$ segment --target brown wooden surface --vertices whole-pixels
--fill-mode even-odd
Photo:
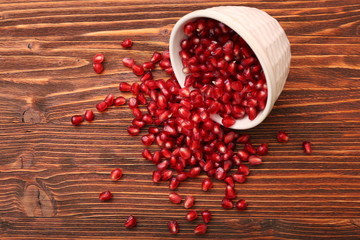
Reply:
[[[126,107],[98,114],[95,122],[75,128],[68,122],[71,116],[90,109],[108,93],[119,95],[117,88],[119,81],[136,82],[137,78],[119,63],[124,56],[132,56],[141,62],[147,60],[153,51],[167,49],[171,28],[180,17],[191,11],[219,5],[244,5],[260,8],[279,20],[289,37],[293,55],[289,77],[284,90],[270,116],[259,126],[247,132],[254,136],[254,143],[269,142],[271,154],[264,158],[264,164],[256,168],[246,184],[238,187],[239,194],[250,203],[248,211],[223,210],[219,205],[223,194],[223,184],[216,182],[214,190],[204,193],[199,189],[201,178],[181,184],[179,192],[183,194],[193,194],[197,200],[195,209],[207,208],[213,211],[214,217],[204,238],[261,239],[360,239],[360,81],[359,76],[360,24],[360,2],[356,0],[332,1],[201,1],[195,0],[177,1],[121,0],[92,1],[1,0],[0,8],[0,239],[148,239],[152,238],[177,239],[203,238],[192,233],[195,224],[184,220],[185,211],[181,205],[169,204],[167,183],[155,185],[150,181],[153,167],[140,157],[141,145],[138,137],[129,137],[126,130],[132,116]],[[91,63],[92,55],[102,51],[106,56],[106,71],[101,75],[93,74]],[[129,213],[138,217],[138,228],[126,231],[123,226],[124,219]],[[167,220],[178,219],[182,232],[176,236],[169,234],[166,226]],[[116,167],[123,167],[125,175],[121,181],[114,183],[109,180],[109,172]],[[287,130],[291,139],[288,144],[278,144],[274,137],[278,130]],[[115,193],[112,203],[99,203],[98,193],[108,189]],[[314,153],[310,156],[303,155],[301,147],[302,140],[313,141]],[[123,50],[119,45],[120,40],[128,37],[136,41],[132,50]]]

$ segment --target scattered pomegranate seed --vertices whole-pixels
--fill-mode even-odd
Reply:
[[[116,97],[118,98],[114,99],[114,106],[120,106],[126,104],[126,99],[124,97],[120,96],[121,97]]]
[[[239,183],[244,183],[246,180],[246,176],[242,174],[238,174],[236,173],[232,175],[233,180],[234,180]]]
[[[169,194],[169,200],[173,203],[178,204],[182,201],[182,197],[178,194],[174,192],[173,192]]]
[[[96,109],[100,112],[102,112],[106,110],[107,110],[108,106],[106,102],[101,102],[96,105]]]
[[[144,74],[144,70],[143,66],[134,64],[132,67],[133,72],[134,74],[139,76]]]
[[[137,221],[135,217],[131,215],[126,219],[126,220],[124,224],[125,227],[128,228],[132,228],[136,226],[137,225]]]
[[[120,43],[123,48],[128,48],[132,47],[133,43],[131,39],[126,39]]]
[[[224,180],[225,183],[232,187],[236,186],[235,185],[234,180],[232,176],[227,176]]]
[[[154,141],[155,140],[155,136],[152,134],[146,134],[148,135],[144,135],[141,139],[142,143],[147,146],[151,145]]]
[[[195,200],[196,199],[192,196],[186,196],[184,203],[184,207],[187,209],[192,208],[194,204]]]
[[[177,234],[179,232],[179,228],[178,223],[177,221],[169,221],[168,224],[168,228],[170,233],[173,234]]]
[[[227,116],[222,119],[222,124],[226,127],[230,127],[235,124],[235,119],[229,116]]]
[[[161,171],[159,170],[155,171],[153,171],[153,173],[152,178],[153,182],[158,183],[161,181],[161,176],[162,178]]]
[[[222,202],[221,204],[224,209],[230,209],[234,207],[234,206],[233,202],[229,199],[227,198],[223,198]]]
[[[96,54],[93,58],[93,63],[98,64],[102,63],[103,62],[105,58],[104,59],[104,54]]]
[[[99,197],[100,201],[106,201],[110,200],[113,196],[111,192],[110,191],[106,191],[101,193],[100,193]]]
[[[123,58],[122,62],[124,66],[129,67],[127,68],[132,68],[133,65],[135,65],[135,60],[131,58],[126,58],[128,57],[124,58]]]
[[[243,164],[240,164],[238,168],[238,173],[242,174],[246,176],[249,175],[250,172],[249,167]]]
[[[95,116],[92,110],[86,110],[84,116],[85,120],[91,122],[89,121],[93,121],[95,117]]]
[[[111,94],[109,94],[104,100],[104,101],[108,106],[112,106],[114,102],[114,96]]]
[[[213,187],[213,183],[210,178],[207,178],[203,180],[202,185],[202,189],[203,191],[207,191],[211,188]]]
[[[261,144],[256,150],[256,152],[257,154],[262,156],[267,154],[268,152],[268,144]]]
[[[110,176],[111,174],[111,178],[113,181],[117,181],[122,177],[123,173],[121,168],[117,168],[113,170],[112,169]]]
[[[176,177],[172,177],[169,183],[169,188],[170,190],[174,190],[177,189],[178,185],[179,187],[180,182]]]
[[[190,210],[186,215],[186,220],[191,221],[196,220],[194,219],[198,218],[198,215],[196,211],[194,210]]]
[[[303,149],[305,153],[310,154],[312,153],[312,149],[311,142],[307,141],[304,141],[303,144]]]
[[[95,72],[95,73],[99,74],[103,72],[104,68],[102,63],[93,63],[93,68]]]
[[[225,191],[225,197],[228,199],[235,199],[236,197],[236,192],[234,188],[232,186],[228,185],[227,184]]]
[[[237,209],[238,210],[245,210],[247,208],[247,204],[246,201],[241,199],[241,200],[238,201],[235,205],[235,206]]]
[[[119,85],[119,90],[125,92],[130,92],[131,90],[131,85],[125,82],[121,82]]]
[[[289,138],[287,133],[283,131],[279,131],[277,135],[277,138],[278,142],[283,143],[285,143],[289,141]]]
[[[249,143],[250,141],[251,136],[247,134],[244,134],[240,136],[237,140],[238,143],[241,143],[246,144],[244,143]]]
[[[202,235],[200,234],[205,234],[207,230],[207,225],[205,224],[200,224],[196,226],[194,230],[195,235],[196,234],[198,234]]]
[[[75,115],[71,117],[71,123],[75,126],[80,125],[84,120],[83,116],[79,115]]]
[[[248,160],[250,165],[260,165],[262,163],[262,159],[259,157],[255,155],[250,155],[252,156],[249,156]]]
[[[150,60],[153,64],[154,62],[154,64],[159,62],[162,58],[162,54],[157,52],[154,52]]]
[[[201,213],[204,223],[209,223],[211,221],[212,215],[210,211],[206,210],[205,210],[202,212]]]
[[[130,135],[135,136],[139,134],[140,132],[140,128],[135,126],[129,126],[127,130]]]

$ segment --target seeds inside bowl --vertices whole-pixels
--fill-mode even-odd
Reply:
[[[207,97],[204,101],[212,114],[218,114],[223,118],[222,122],[224,126],[229,127],[233,125],[236,119],[244,119],[247,115],[250,120],[254,120],[260,111],[264,110],[267,100],[267,86],[265,76],[261,66],[256,56],[247,43],[233,30],[224,24],[213,19],[205,18],[200,18],[185,24],[184,29],[185,38],[180,42],[181,50],[179,53],[184,67],[183,72],[187,75],[185,79],[185,87],[192,87],[200,90],[203,95]]]

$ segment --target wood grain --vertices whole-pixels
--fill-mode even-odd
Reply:
[[[14,0],[0,2],[0,179],[0,239],[202,239],[192,233],[195,224],[186,222],[183,207],[169,203],[167,183],[153,184],[150,180],[153,167],[139,155],[142,148],[138,137],[129,137],[126,131],[132,115],[126,107],[120,107],[96,116],[96,121],[76,128],[70,125],[69,118],[88,109],[94,109],[94,105],[109,93],[119,95],[117,88],[119,81],[136,82],[137,78],[119,63],[124,56],[134,57],[140,62],[148,60],[153,52],[167,49],[171,28],[182,15],[194,10],[223,5],[243,5],[260,8],[279,20],[289,37],[293,54],[290,73],[284,90],[269,117],[259,126],[246,132],[252,134],[254,144],[269,142],[270,154],[264,158],[264,164],[254,169],[246,184],[238,186],[239,194],[250,203],[246,212],[226,211],[219,206],[224,186],[218,181],[212,191],[204,193],[199,188],[203,177],[181,183],[179,190],[182,195],[191,194],[197,199],[195,210],[210,209],[214,214],[206,239],[360,239],[360,40],[360,2],[355,0],[333,1],[215,1],[186,0],[182,1],[115,0],[77,1]],[[98,76],[92,72],[91,57],[99,51],[106,55],[105,72]],[[167,220],[178,219],[182,231],[176,237],[169,234],[166,226]],[[123,226],[124,218],[130,214],[137,215],[139,222],[137,229],[125,230]],[[109,172],[116,167],[123,167],[125,175],[119,183],[109,181]],[[97,195],[108,188],[115,194],[112,203],[99,203]],[[292,139],[286,144],[278,144],[274,138],[278,130],[286,130]],[[305,139],[313,142],[314,152],[311,156],[302,154],[301,143]],[[135,43],[131,50],[123,50],[118,43],[125,37],[131,37]]]

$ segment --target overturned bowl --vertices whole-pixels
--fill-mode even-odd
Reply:
[[[256,56],[261,66],[266,79],[267,89],[267,99],[265,108],[259,112],[255,119],[251,120],[246,116],[241,119],[237,119],[230,128],[242,130],[252,128],[258,125],[267,117],[283,89],[289,72],[291,54],[289,41],[283,29],[280,25],[277,20],[272,17],[265,12],[255,8],[240,6],[220,6],[192,12],[182,17],[175,25],[171,33],[169,45],[171,63],[176,77],[181,87],[184,87],[185,79],[187,75],[183,71],[183,64],[179,52],[182,50],[180,44],[186,36],[184,32],[184,26],[188,23],[200,18],[206,18],[213,19],[222,23],[235,31],[249,46]],[[222,117],[216,113],[211,116],[214,121],[222,124]]]

